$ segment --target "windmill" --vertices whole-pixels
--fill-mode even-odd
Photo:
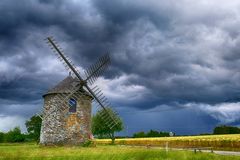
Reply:
[[[108,109],[105,107],[110,107],[111,105],[98,86],[93,85],[97,79],[110,64],[110,58],[108,54],[103,56],[94,64],[89,67],[85,72],[85,78],[82,77],[76,67],[72,62],[69,57],[66,56],[56,42],[52,37],[47,37],[47,42],[51,48],[56,54],[59,60],[63,63],[67,70],[71,72],[72,74],[48,92],[47,94],[43,95],[44,99],[44,108],[43,113],[39,114],[42,119],[42,123],[40,139],[40,144],[48,145],[55,144],[79,144],[84,142],[91,138],[91,101],[93,100],[98,108],[104,110],[101,113],[101,117],[104,124],[109,130],[113,130],[115,126],[119,123],[115,116],[109,113]],[[114,114],[118,114],[115,111]]]

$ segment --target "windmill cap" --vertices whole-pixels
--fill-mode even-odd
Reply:
[[[47,91],[48,92],[44,94],[43,97],[44,97],[51,94],[67,93],[68,93],[70,92],[68,91],[73,89],[73,86],[77,85],[75,84],[80,82],[79,81],[77,78],[73,78],[73,77],[69,75],[69,76],[65,78],[65,79],[60,82],[55,86]],[[92,97],[88,92],[83,89],[79,90],[84,94],[91,97],[92,99]]]

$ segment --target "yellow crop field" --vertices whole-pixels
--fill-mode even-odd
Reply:
[[[117,139],[115,140],[115,144],[122,145],[134,145],[153,146],[157,146],[164,147],[167,145],[168,147],[177,148],[184,148],[205,147],[210,147],[215,149],[234,150],[240,150],[240,134],[233,134],[231,135],[214,135],[194,136],[185,136],[167,137],[147,138],[129,138]],[[112,140],[108,139],[97,139],[94,141],[98,144],[110,144]]]

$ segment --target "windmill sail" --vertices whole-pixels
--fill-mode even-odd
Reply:
[[[80,73],[76,68],[74,64],[70,61],[70,59],[65,56],[58,45],[56,43],[51,37],[49,37],[47,38],[48,42],[54,51],[57,52],[57,55],[61,62],[62,60],[66,68],[74,73],[74,74],[79,80],[80,85],[84,87],[91,95],[94,99],[95,101],[98,105],[98,107],[100,107],[104,110],[104,114],[102,117],[103,120],[105,124],[110,130],[114,128],[118,123],[118,122],[114,117],[112,114],[110,114],[106,108],[110,106],[109,103],[103,95],[98,87],[95,87],[95,89],[98,88],[98,91],[90,88],[87,83],[93,83],[93,82],[106,67],[110,62],[110,59],[108,55],[105,56],[101,58],[100,59],[96,64],[92,66],[90,70],[88,70],[88,76],[86,80],[82,80],[84,79],[80,76]],[[73,91],[69,96],[70,96],[74,95],[77,91]],[[61,100],[64,101],[64,99]]]
[[[95,82],[98,77],[105,71],[103,70],[106,70],[110,63],[110,58],[108,54],[105,55],[100,58],[99,59],[96,63],[89,67],[85,72],[86,78],[87,76],[86,81],[91,85]]]

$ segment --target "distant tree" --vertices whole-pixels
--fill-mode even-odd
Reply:
[[[4,138],[5,134],[2,132],[0,132],[0,143],[3,142],[4,142]]]
[[[28,119],[25,124],[29,135],[29,139],[30,138],[38,142],[39,142],[40,136],[41,127],[42,119],[39,117],[41,116],[35,115],[31,117],[29,121]]]
[[[159,132],[157,131],[151,130],[147,133],[147,137],[159,137]]]
[[[21,133],[20,127],[16,127],[12,130],[11,130],[5,134],[5,138],[6,142],[23,142],[25,139],[25,135]]]
[[[119,131],[123,130],[123,123],[120,117],[114,113],[112,109],[110,108],[106,108],[108,112],[118,123],[118,124],[111,129],[111,130],[107,127],[102,118],[104,117],[100,116],[104,114],[102,113],[106,111],[102,109],[98,111],[92,118],[92,130],[93,134],[98,136],[99,138],[103,138],[108,137],[106,138],[111,138],[113,144],[115,140],[115,132],[119,132]]]
[[[133,134],[133,138],[137,138],[146,137],[146,136],[145,132],[141,131],[142,132],[138,132]]]
[[[231,126],[221,125],[216,127],[215,126],[213,133],[214,134],[239,134],[240,132],[240,128]]]

